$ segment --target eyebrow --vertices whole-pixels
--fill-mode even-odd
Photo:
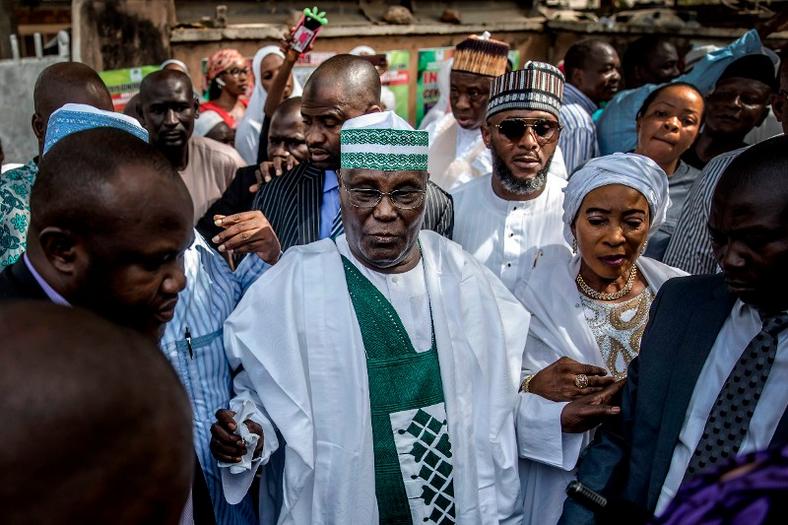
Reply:
[[[608,214],[612,213],[612,210],[598,207],[588,208],[585,213],[587,214],[594,213],[601,213]],[[628,209],[623,212],[623,214],[632,214],[636,213],[645,214],[646,212],[645,210],[637,209]]]

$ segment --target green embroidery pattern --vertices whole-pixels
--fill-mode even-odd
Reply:
[[[452,467],[450,460],[452,456],[446,420],[441,421],[424,411],[419,408],[407,430],[398,430],[400,434],[408,433],[417,439],[410,452],[416,462],[422,465],[418,475],[425,483],[422,489],[422,498],[426,505],[433,505],[433,510],[428,518],[432,524],[455,524],[455,512]]]
[[[416,146],[429,147],[429,136],[426,131],[414,130],[378,129],[352,129],[341,131],[340,138],[341,145],[369,144],[374,145],[399,146]]]
[[[351,153],[343,152],[341,155],[341,168],[348,169],[364,169],[384,171],[426,171],[428,164],[426,154],[398,154],[392,153],[388,154],[376,153]]]

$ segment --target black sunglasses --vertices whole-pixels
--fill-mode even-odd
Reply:
[[[558,136],[558,132],[562,129],[558,122],[553,120],[541,119],[512,118],[504,120],[495,126],[504,137],[513,142],[518,141],[524,136],[527,130],[530,130],[538,144],[543,145],[554,141]]]

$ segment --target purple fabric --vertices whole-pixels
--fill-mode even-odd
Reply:
[[[652,525],[759,525],[779,522],[786,519],[785,512],[788,507],[788,446],[751,454],[740,457],[720,470],[695,477],[682,486],[673,501],[662,516],[653,521]],[[731,479],[721,480],[727,473],[744,465],[755,465],[752,469],[745,473],[735,474]]]

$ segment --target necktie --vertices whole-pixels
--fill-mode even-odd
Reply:
[[[697,473],[711,469],[735,456],[748,431],[750,422],[775,358],[779,333],[788,326],[788,311],[769,316],[761,315],[762,329],[749,343],[726,380],[712,408],[700,441],[691,459],[685,474],[685,480]]]
[[[344,228],[341,215],[341,207],[337,212],[332,224],[330,236],[333,240],[344,232]]]

